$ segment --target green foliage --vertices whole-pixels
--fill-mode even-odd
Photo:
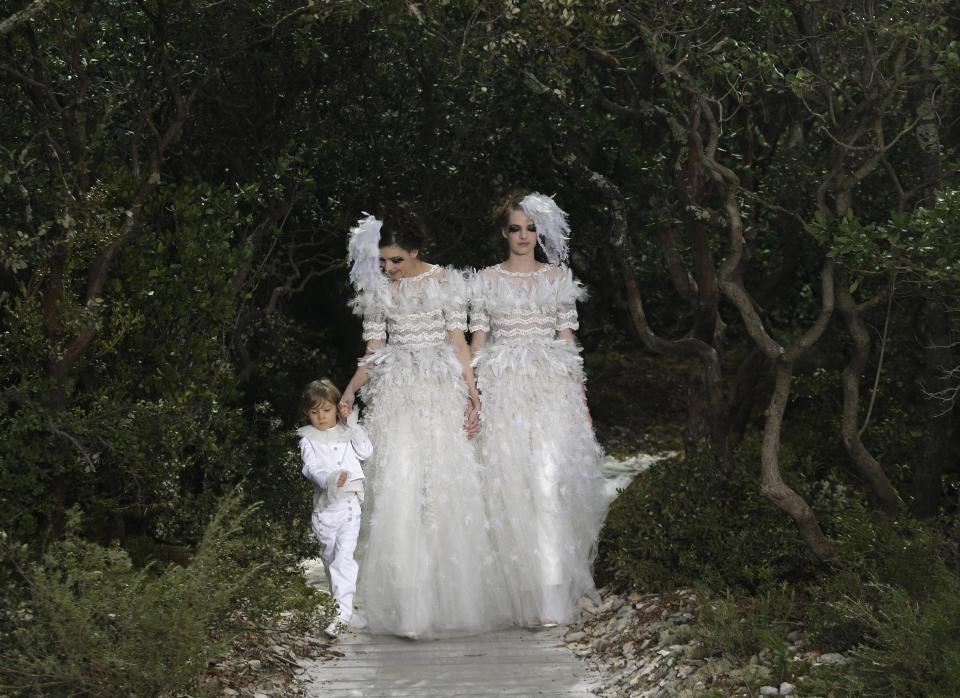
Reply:
[[[42,559],[23,570],[30,597],[6,618],[5,648],[0,656],[0,681],[5,687],[19,689],[33,695],[148,696],[191,690],[208,661],[230,641],[227,619],[250,584],[262,571],[261,565],[247,561],[246,540],[238,534],[253,510],[241,508],[237,495],[225,500],[207,527],[204,538],[187,566],[172,565],[136,569],[125,552],[117,547],[106,548],[71,535],[47,549]],[[17,551],[6,550],[8,560]]]
[[[834,649],[849,648],[850,664],[820,669],[805,688],[807,694],[825,693],[837,696],[950,696],[960,694],[960,641],[955,630],[960,622],[960,573],[955,542],[934,525],[903,520],[891,522],[868,516],[851,518],[843,527],[841,564],[837,571],[809,589],[813,602],[807,617],[812,636],[820,645]]]
[[[636,480],[613,502],[601,539],[597,570],[601,579],[636,588],[672,588],[705,582],[721,589],[728,586],[752,589],[774,580],[804,578],[816,569],[792,525],[758,492],[759,444],[757,437],[750,437],[737,449],[730,464],[722,466],[707,451],[658,463]],[[826,485],[815,491],[801,480],[798,484],[822,515],[849,505],[849,493],[836,498],[837,489]],[[818,465],[809,461],[802,465],[807,469],[790,475],[797,478],[810,478]],[[796,463],[787,452],[783,460]]]
[[[502,242],[486,222],[492,198],[514,184],[556,193],[574,225],[573,266],[592,291],[581,330],[597,432],[618,455],[647,442],[672,444],[695,371],[635,357],[636,337],[624,307],[620,262],[610,251],[610,203],[569,164],[576,157],[621,192],[648,321],[662,338],[688,337],[712,280],[679,301],[671,287],[691,266],[692,223],[702,224],[717,268],[728,258],[727,228],[717,224],[722,191],[711,172],[689,175],[693,92],[718,110],[716,160],[740,177],[736,204],[745,224],[746,252],[739,274],[777,342],[801,335],[819,311],[819,273],[825,253],[835,257],[843,285],[860,298],[897,273],[889,345],[872,420],[863,437],[905,494],[918,459],[925,404],[916,380],[918,304],[931,297],[950,303],[958,294],[960,195],[955,190],[958,51],[950,5],[932,0],[837,3],[639,2],[556,0],[457,3],[209,2],[84,4],[54,0],[0,42],[0,242],[0,513],[7,544],[26,555],[20,566],[50,571],[65,605],[68,578],[149,618],[158,610],[120,590],[137,587],[160,606],[171,602],[157,581],[187,591],[188,582],[158,561],[186,560],[222,494],[238,483],[264,507],[246,519],[247,560],[269,565],[231,604],[249,614],[275,612],[293,597],[310,606],[291,564],[308,551],[309,492],[292,453],[296,395],[305,381],[325,374],[344,384],[360,348],[343,272],[345,232],[361,211],[410,200],[436,233],[425,253],[433,261],[480,267],[503,255]],[[824,603],[804,606],[822,642],[893,652],[886,616],[919,633],[950,608],[925,585],[921,565],[879,540],[887,535],[920,560],[934,560],[910,532],[891,533],[873,520],[836,435],[837,370],[847,359],[842,323],[833,322],[824,338],[798,362],[781,460],[785,475],[852,557],[843,570],[828,576],[808,558],[790,522],[758,493],[759,444],[752,430],[730,463],[719,464],[704,452],[656,465],[613,505],[597,565],[600,578],[647,589],[707,581],[719,591],[738,588],[704,624],[718,631],[744,589],[762,596],[786,579],[820,586]],[[734,361],[754,349],[735,313],[720,303],[724,389],[731,388]],[[749,619],[742,638],[717,636],[717,646],[754,647],[769,641]],[[89,627],[109,638],[116,624],[105,604],[85,610]],[[34,604],[8,564],[0,572],[13,604]],[[83,511],[82,535],[59,543],[70,508]],[[869,588],[868,614],[830,604]],[[665,233],[672,232],[681,274],[663,263]],[[780,622],[762,600],[739,611]],[[927,159],[935,159],[944,179],[933,196]],[[105,666],[118,673],[130,657],[117,649]],[[926,109],[932,120],[904,133]],[[954,577],[937,575],[935,584],[951,590]],[[699,136],[708,139],[712,127],[701,118]],[[845,209],[836,192],[852,185]]]
[[[739,599],[728,590],[712,598],[707,590],[699,595],[705,599],[701,604],[696,633],[706,647],[713,652],[745,657],[767,650],[784,660],[785,656],[786,635],[796,623],[800,610],[793,589],[786,582],[778,584],[765,586],[756,595]]]
[[[960,278],[960,191],[945,189],[937,194],[935,201],[908,213],[894,210],[872,223],[865,222],[850,208],[843,217],[829,216],[818,209],[813,221],[805,226],[807,231],[828,249],[828,254],[836,258],[858,276],[850,288],[852,294],[864,277],[896,272],[902,281],[925,288],[942,285],[947,293],[954,292]]]

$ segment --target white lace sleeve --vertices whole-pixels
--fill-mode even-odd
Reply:
[[[579,329],[579,322],[576,303],[586,298],[586,292],[582,284],[574,278],[570,269],[566,267],[560,267],[557,271],[557,301],[556,332],[569,329],[575,331]]]
[[[376,340],[383,341],[387,340],[386,323],[386,313],[382,300],[375,291],[362,291],[351,301],[351,306],[355,314],[360,315],[363,320],[363,341],[367,342]]]
[[[469,331],[490,333],[490,325],[489,314],[486,305],[486,300],[484,290],[483,277],[481,273],[474,273],[470,279],[469,284]]]
[[[464,276],[461,272],[451,267],[447,267],[444,281],[443,312],[446,331],[467,331],[467,288]]]

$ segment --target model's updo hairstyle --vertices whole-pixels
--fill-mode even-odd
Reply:
[[[428,237],[426,227],[421,220],[409,207],[401,205],[385,209],[380,217],[383,221],[380,235],[379,248],[395,245],[408,252],[423,249],[428,241]]]
[[[508,226],[510,216],[512,212],[521,209],[521,203],[526,196],[530,194],[529,190],[518,188],[509,191],[501,198],[494,207],[492,213],[492,222],[496,232],[499,232]]]

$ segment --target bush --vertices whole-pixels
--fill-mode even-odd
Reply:
[[[226,620],[240,602],[241,594],[261,571],[261,566],[244,564],[246,541],[238,532],[254,509],[242,507],[236,495],[227,498],[207,527],[204,538],[187,566],[134,568],[127,553],[117,547],[107,548],[71,535],[50,547],[41,560],[21,569],[28,593],[22,604],[11,610],[0,652],[0,682],[6,688],[20,691],[25,695],[154,696],[193,688],[209,660],[231,639]],[[7,547],[5,559],[15,561],[20,552]]]
[[[738,599],[731,592],[727,591],[715,598],[707,599],[707,593],[698,594],[703,599],[696,628],[697,635],[706,647],[713,652],[747,658],[766,649],[784,660],[786,638],[791,626],[795,625],[800,609],[793,589],[784,583],[769,586],[753,597]]]
[[[805,691],[840,696],[880,696],[894,698],[901,696],[960,696],[960,576],[957,571],[955,547],[934,525],[908,520],[887,521],[882,518],[864,517],[846,522],[842,543],[843,567],[812,590],[820,599],[810,608],[809,621],[814,640],[833,649],[850,649],[851,663],[818,671]]]
[[[759,439],[751,436],[739,446],[730,464],[721,467],[708,451],[660,462],[631,484],[613,503],[601,538],[596,570],[600,582],[647,590],[669,589],[703,583],[716,589],[735,588],[754,590],[771,581],[807,578],[816,570],[816,563],[801,542],[791,521],[759,494]],[[828,521],[833,510],[849,506],[849,492],[826,481],[815,488],[806,486],[804,475],[816,465],[801,463],[784,471],[798,481],[791,483],[812,497],[816,511],[825,513]],[[792,460],[785,448],[785,462]]]

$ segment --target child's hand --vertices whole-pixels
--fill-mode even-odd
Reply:
[[[340,401],[338,404],[338,413],[341,420],[346,421],[347,417],[351,414],[355,401],[355,397],[353,393],[345,392],[342,396]]]
[[[337,487],[341,488],[347,483],[348,473],[345,471],[341,471],[340,475],[337,481]]]

